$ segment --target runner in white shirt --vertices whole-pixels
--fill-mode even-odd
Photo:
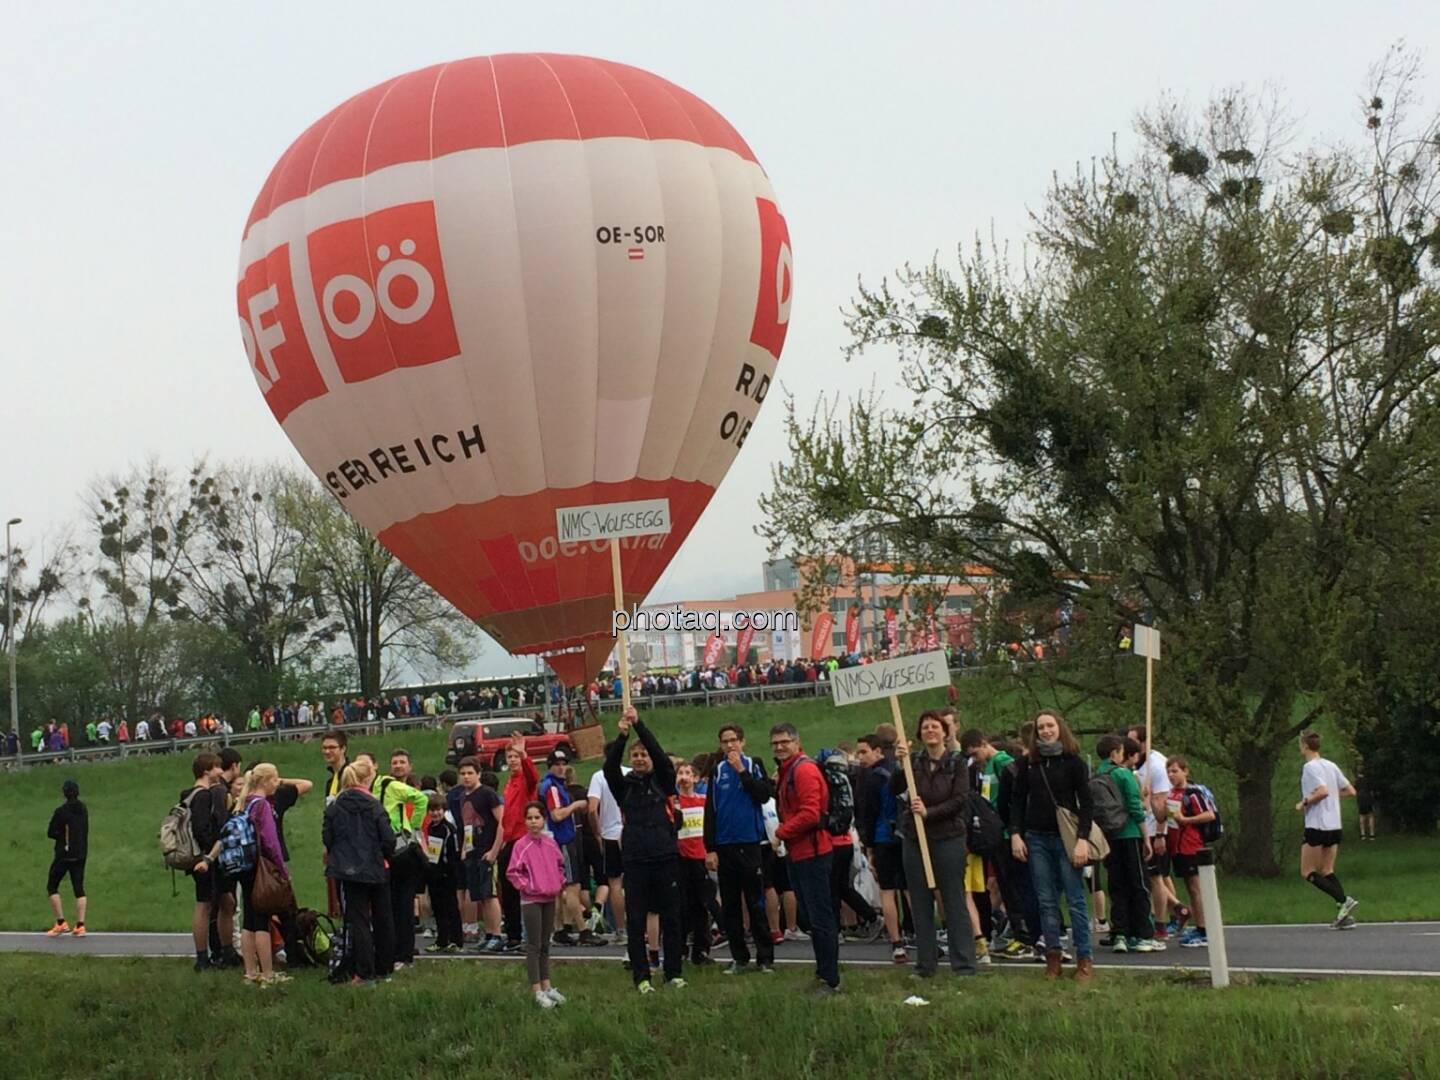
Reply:
[[[1354,797],[1357,791],[1336,765],[1320,755],[1321,736],[1317,732],[1307,731],[1300,738],[1300,750],[1305,762],[1301,778],[1302,798],[1294,808],[1304,813],[1304,839],[1301,849],[1301,877],[1338,903],[1337,916],[1331,925],[1333,929],[1350,929],[1357,923],[1352,914],[1358,901],[1346,894],[1334,871],[1342,834],[1340,797]]]
[[[625,904],[624,899],[620,841],[623,829],[621,811],[601,770],[592,776],[587,792],[590,821],[597,822],[604,853],[605,875],[609,890],[609,900],[617,929],[611,941],[616,944],[626,944]],[[622,773],[627,774],[632,770],[622,765]]]
[[[1179,904],[1170,880],[1171,862],[1167,844],[1167,834],[1169,830],[1167,803],[1172,789],[1167,770],[1167,757],[1147,745],[1145,725],[1131,725],[1126,735],[1140,745],[1143,757],[1136,771],[1145,808],[1144,837],[1150,841],[1151,853],[1146,866],[1149,882],[1157,941],[1164,944],[1169,935],[1168,925],[1172,904],[1177,918],[1176,930],[1182,928],[1184,920],[1189,918],[1189,909]],[[1163,829],[1159,824],[1160,820],[1168,822]]]

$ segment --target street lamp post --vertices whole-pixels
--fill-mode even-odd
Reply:
[[[18,692],[16,676],[16,655],[17,635],[14,618],[13,591],[13,547],[11,541],[11,528],[21,523],[21,518],[15,517],[6,522],[6,590],[8,653],[9,699],[11,728],[16,738],[17,762],[23,755],[23,747],[18,722]]]

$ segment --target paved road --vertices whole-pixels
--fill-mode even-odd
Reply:
[[[1325,975],[1400,975],[1440,977],[1440,922],[1360,924],[1355,930],[1338,932],[1321,925],[1283,926],[1240,926],[1227,929],[1228,955],[1232,971]],[[0,932],[0,952],[31,952],[59,955],[192,957],[189,933],[93,933],[84,938],[48,938],[42,933]],[[1097,955],[1097,966],[1208,969],[1208,950],[1171,948],[1166,953],[1118,957],[1105,953]],[[879,944],[846,944],[841,950],[842,963],[890,966],[889,949]],[[619,961],[624,951],[616,946],[593,948],[555,948],[555,957]],[[777,960],[788,965],[812,963],[809,944],[785,943],[777,948]],[[995,969],[1032,969],[1035,965],[995,963]],[[729,950],[723,946],[715,951],[717,959],[725,960]],[[449,962],[478,958],[467,956],[437,958]],[[490,961],[515,960],[511,957],[485,957]]]

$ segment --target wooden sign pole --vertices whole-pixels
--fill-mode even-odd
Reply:
[[[934,891],[936,884],[925,830],[924,817],[914,812],[913,817],[928,888]],[[900,741],[908,744],[905,734],[902,714],[897,696],[893,694],[889,696],[893,719]],[[910,755],[908,751],[902,755],[902,765],[907,783],[907,789],[913,798],[916,791],[915,780]]]
[[[1153,747],[1152,725],[1153,707],[1153,657],[1147,654],[1146,659],[1146,738],[1147,760],[1148,762],[1148,754]]]
[[[631,705],[631,693],[628,656],[628,638],[625,630],[621,629],[616,634],[619,672],[622,685],[622,700],[624,709],[629,709]],[[619,537],[612,537],[610,542],[615,611],[624,611]]]

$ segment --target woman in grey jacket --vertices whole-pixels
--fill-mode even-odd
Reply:
[[[322,826],[322,838],[327,853],[326,876],[340,883],[346,942],[353,983],[372,983],[377,977],[389,979],[393,965],[393,931],[384,894],[389,872],[386,860],[394,851],[395,835],[381,804],[368,790],[368,775],[351,764],[341,774],[342,793],[326,808]]]
[[[938,946],[933,894],[927,884],[915,823],[915,814],[923,819],[936,885],[942,899],[948,930],[948,951],[953,974],[968,976],[977,974],[973,934],[966,902],[965,877],[966,862],[965,821],[969,783],[964,759],[947,748],[950,732],[943,718],[933,710],[921,714],[917,729],[922,748],[911,756],[916,790],[897,802],[898,830],[901,836],[903,862],[916,932],[917,955],[916,974],[925,979],[936,974]],[[908,783],[903,768],[896,767],[891,775],[891,790],[898,796],[907,791]],[[897,740],[897,752],[910,753],[909,742]]]

